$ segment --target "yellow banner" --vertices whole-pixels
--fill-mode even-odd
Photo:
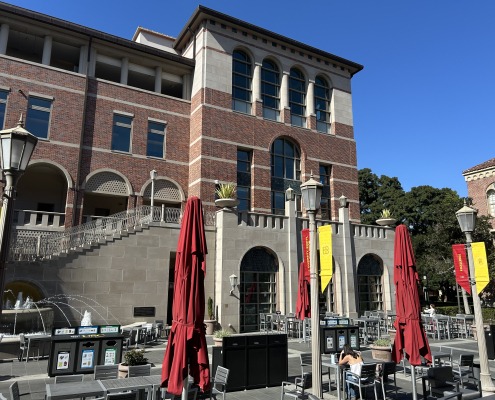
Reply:
[[[332,274],[333,270],[332,265],[332,229],[331,225],[325,225],[318,228],[319,239],[320,253],[320,285],[322,293],[323,293],[332,278]]]
[[[489,282],[489,274],[487,260],[486,251],[484,242],[476,242],[471,244],[474,263],[474,267],[475,275],[476,286],[478,294],[486,287]]]

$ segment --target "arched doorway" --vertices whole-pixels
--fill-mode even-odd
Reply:
[[[274,254],[267,249],[262,247],[255,247],[248,251],[243,258],[241,262],[240,275],[240,331],[242,333],[259,331],[259,313],[274,313],[276,310],[276,278],[278,270],[278,261]]]
[[[366,254],[359,262],[357,272],[359,303],[359,312],[370,311],[383,310],[383,265],[381,259],[375,255],[371,254]]]

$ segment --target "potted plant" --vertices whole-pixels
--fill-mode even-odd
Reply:
[[[119,364],[119,378],[123,378],[127,377],[128,371],[128,366],[140,365],[144,365],[148,363],[148,359],[145,356],[145,352],[143,348],[143,350],[135,349],[130,350],[126,351],[123,357],[125,362]]]
[[[389,338],[380,338],[382,339],[377,339],[369,346],[372,351],[372,358],[378,360],[387,362],[391,361],[392,357],[391,350],[392,350],[391,341]]]
[[[224,336],[225,337],[231,336],[231,331],[227,329],[222,329],[214,332],[213,335],[214,342],[216,346],[222,346],[223,340]]]
[[[204,321],[204,322],[206,326],[206,334],[209,335],[213,334],[216,323],[216,322],[214,314],[214,310],[213,301],[211,297],[209,297],[207,301],[207,308],[208,318],[210,318]]]
[[[222,183],[218,185],[218,186],[215,192],[217,198],[214,203],[219,207],[227,208],[231,208],[236,206],[239,204],[239,200],[237,199],[236,190],[236,183]]]
[[[380,218],[376,220],[376,223],[381,226],[391,226],[395,224],[396,223],[396,219],[392,217],[391,211],[388,209],[383,209],[380,214]]]

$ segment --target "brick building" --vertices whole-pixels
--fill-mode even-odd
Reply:
[[[12,128],[24,113],[26,129],[40,138],[29,167],[18,183],[15,217],[16,228],[7,278],[7,288],[28,293],[37,300],[72,294],[99,302],[106,314],[122,323],[137,319],[136,306],[149,306],[154,311],[146,318],[170,319],[170,294],[173,289],[173,267],[182,205],[190,195],[201,197],[206,215],[209,250],[206,292],[213,299],[220,322],[242,332],[257,329],[259,312],[294,312],[297,290],[297,269],[301,258],[300,231],[307,223],[300,201],[300,186],[313,173],[324,186],[318,224],[334,224],[334,280],[322,297],[322,309],[354,316],[367,309],[392,310],[393,304],[391,285],[393,229],[360,226],[356,148],[353,129],[351,81],[362,65],[199,5],[176,38],[138,27],[132,41],[0,2],[0,129]],[[215,186],[220,182],[236,182],[240,204],[235,212],[215,208]],[[230,296],[229,275],[239,276],[239,296]],[[87,306],[73,303],[73,320]],[[246,291],[255,287],[254,300],[247,300]],[[286,200],[286,192],[290,187],[296,196]]]
[[[473,201],[473,206],[477,209],[479,214],[488,216],[495,217],[495,158],[493,158],[463,171],[463,175],[467,183],[468,195]],[[492,220],[492,233],[495,233],[495,221]]]

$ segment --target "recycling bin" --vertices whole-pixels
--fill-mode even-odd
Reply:
[[[50,350],[50,354],[48,366],[48,376],[65,375],[70,375],[75,373],[77,342],[75,341],[71,341],[69,337],[60,337],[52,337],[52,345]]]
[[[288,351],[287,334],[273,334],[268,336],[268,364],[267,369],[268,373],[267,380],[267,386],[281,386],[282,381],[288,381]]]
[[[100,355],[98,365],[112,365],[119,364],[121,360],[122,356],[123,338],[106,338],[101,340],[101,344]]]
[[[348,344],[355,350],[359,350],[360,348],[359,331],[359,327],[355,326],[349,326],[347,330],[348,334]]]
[[[337,350],[338,352],[342,351],[345,345],[348,344],[348,331],[347,327],[343,328],[337,328],[336,331],[336,342]]]
[[[336,342],[336,333],[338,328],[334,327],[326,327],[324,328],[320,328],[320,347],[321,353],[326,354],[334,353],[337,351]]]
[[[98,363],[101,339],[97,339],[79,340],[77,343],[76,356],[77,354],[75,373],[83,373],[87,371],[94,372],[94,366]]]
[[[227,386],[227,391],[244,390],[246,387],[247,376],[246,361],[246,336],[232,336],[223,338],[223,366],[230,370]]]

